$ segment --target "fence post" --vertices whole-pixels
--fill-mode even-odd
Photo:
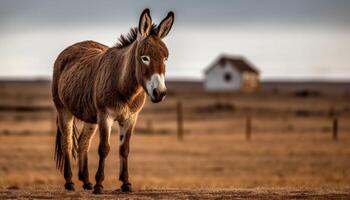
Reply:
[[[246,118],[246,133],[245,131],[246,135],[245,133],[246,137],[246,139],[248,142],[251,138],[251,122],[252,124],[251,120],[251,116],[249,114]]]
[[[336,116],[334,116],[333,121],[333,130],[332,128],[333,132],[333,140],[336,141],[338,140],[338,117]]]
[[[178,140],[183,140],[183,110],[181,101],[179,101],[181,100],[177,101],[177,110],[176,108],[177,112],[177,136]]]

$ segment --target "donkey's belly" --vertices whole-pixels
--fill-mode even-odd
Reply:
[[[91,96],[87,93],[83,93],[79,94],[80,93],[70,96],[66,96],[64,100],[64,103],[70,112],[78,119],[88,123],[97,123],[97,112],[93,104],[93,100]]]
[[[96,111],[87,109],[83,109],[71,108],[69,109],[74,116],[80,120],[85,122],[90,123],[96,124],[97,122],[97,116]]]
[[[97,123],[97,112],[94,104],[93,87],[94,83],[92,78],[79,74],[72,67],[71,70],[67,70],[63,75],[59,86],[60,94],[60,98],[65,107],[77,118],[85,122],[90,123]]]

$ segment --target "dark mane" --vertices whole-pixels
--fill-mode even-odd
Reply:
[[[137,27],[134,27],[130,29],[129,33],[125,34],[122,34],[118,40],[118,41],[115,46],[115,47],[119,49],[122,48],[129,46],[131,44],[137,39],[138,29]],[[150,35],[156,35],[157,30],[157,26],[156,24],[152,24]]]

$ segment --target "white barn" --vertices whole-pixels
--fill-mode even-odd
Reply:
[[[259,72],[247,59],[242,56],[229,56],[223,55],[214,61],[205,71],[205,78],[204,85],[206,90],[211,91],[241,91],[248,92],[257,91],[259,88]]]

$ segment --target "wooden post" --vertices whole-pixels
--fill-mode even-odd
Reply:
[[[332,130],[333,134],[333,140],[336,141],[338,140],[338,118],[335,116],[333,119],[333,130],[332,128],[333,132]]]
[[[183,140],[183,110],[181,101],[179,100],[177,103],[177,136],[178,140]]]
[[[251,138],[251,117],[249,114],[246,118],[246,140],[248,140],[248,142]]]

